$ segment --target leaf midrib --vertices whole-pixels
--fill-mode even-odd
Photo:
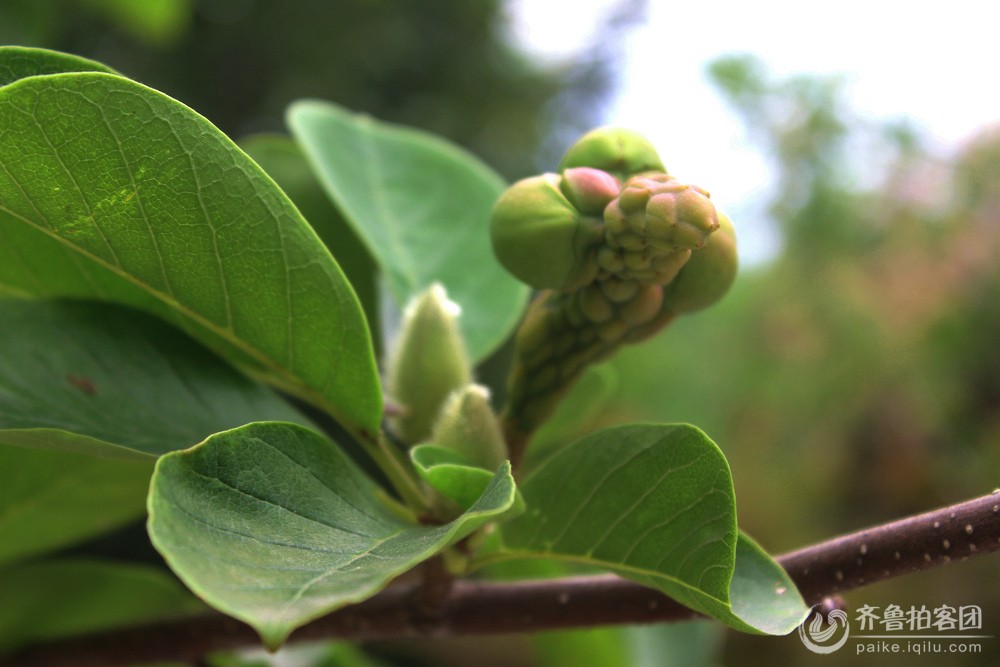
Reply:
[[[159,290],[121,268],[113,265],[74,244],[64,237],[0,204],[0,210],[19,220],[55,240],[65,247],[123,278],[171,308],[175,311],[223,339],[258,362],[267,370],[287,382],[287,386],[294,387],[305,397],[329,412],[350,428],[355,428],[352,422],[345,420],[343,414],[321,394],[304,384],[299,377],[270,356],[236,335],[232,328],[224,328],[197,312],[186,306],[174,297]]]

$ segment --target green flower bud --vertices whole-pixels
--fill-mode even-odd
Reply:
[[[400,405],[401,414],[392,418],[394,429],[405,442],[412,444],[423,441],[430,435],[432,426],[442,406],[450,394],[471,381],[471,368],[457,321],[460,310],[458,305],[448,300],[445,290],[440,284],[435,284],[413,299],[406,309],[402,329],[388,366],[387,389],[392,399]]]
[[[588,321],[595,324],[605,323],[614,317],[615,313],[613,306],[609,299],[605,296],[597,285],[592,284],[578,291],[576,295],[580,309]]]
[[[516,182],[495,203],[491,219],[491,237],[495,255],[507,270],[524,282],[538,289],[573,290],[591,282],[597,274],[596,248],[602,241],[602,226],[600,218],[584,216],[573,205],[560,188],[562,178],[555,174],[545,174]]]
[[[624,280],[610,277],[605,280],[602,280],[597,283],[603,294],[610,300],[616,303],[623,303],[632,299],[639,290],[639,284],[632,280]]]
[[[653,263],[653,270],[655,274],[654,282],[661,285],[670,284],[689,260],[692,254],[692,250],[685,249],[683,250],[678,250],[656,258]]]
[[[623,255],[621,251],[605,245],[599,248],[597,255],[599,269],[610,274],[620,273],[625,267]]]
[[[659,285],[650,285],[637,294],[623,306],[619,314],[619,318],[632,329],[651,322],[660,312],[663,302],[663,288]]]
[[[616,319],[604,323],[598,326],[597,330],[599,338],[607,343],[615,343],[625,336],[628,332],[628,325],[624,320]]]
[[[633,177],[626,182],[620,195],[605,210],[606,232],[609,244],[628,248],[627,241],[639,237],[644,245],[666,250],[691,249],[702,247],[711,233],[719,227],[717,212],[707,192],[696,186],[683,183],[665,174]]]
[[[637,174],[650,171],[665,172],[665,168],[655,148],[639,133],[622,128],[606,127],[590,131],[569,148],[559,165],[560,172],[576,167],[589,167],[605,171],[623,181]]]
[[[577,167],[564,170],[562,175],[561,188],[562,192],[578,211],[585,215],[602,216],[606,205],[620,193],[621,185],[618,179],[604,171],[587,167]]]
[[[497,469],[506,458],[506,445],[496,416],[490,404],[490,394],[486,387],[475,384],[469,384],[451,394],[442,409],[433,429],[430,440],[433,444],[449,448],[462,454],[473,463],[492,471]]]
[[[691,258],[668,287],[668,291],[664,297],[664,311],[677,314],[692,312],[702,309],[720,300],[728,290],[735,279],[738,263],[735,230],[731,221],[725,214],[719,213],[718,218],[720,227],[709,239],[705,247],[693,252]]]

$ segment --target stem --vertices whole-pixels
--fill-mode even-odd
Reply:
[[[390,443],[382,433],[372,437],[368,432],[363,432],[361,440],[362,444],[366,451],[386,475],[406,504],[417,513],[425,515],[434,513],[434,504],[430,498],[427,487],[417,477],[413,466],[403,458],[403,454]]]
[[[515,473],[519,470],[528,442],[530,438],[530,434],[521,430],[516,419],[512,418],[509,408],[502,413],[500,420],[501,430],[508,449],[508,457],[510,461],[512,469]]]
[[[836,538],[786,554],[778,559],[795,583],[806,600],[815,602],[835,593],[853,589],[903,574],[934,568],[955,560],[962,561],[982,553],[1000,550],[1000,489],[988,495],[969,501],[880,525]]]
[[[367,601],[332,613],[297,630],[292,641],[341,638],[358,640],[502,633],[685,620],[696,617],[695,613],[654,590],[612,575],[602,575],[549,580],[500,583],[460,580],[428,590],[426,583],[394,585]],[[777,559],[796,583],[808,605],[818,603],[832,593],[854,589],[878,581],[1000,550],[1000,493],[996,492],[970,501],[852,533],[786,554]],[[207,653],[259,644],[259,638],[247,625],[218,613],[211,615],[61,640],[0,659],[0,667],[53,667],[70,664],[76,667],[122,667],[146,661],[195,661]]]
[[[366,454],[373,460],[408,507],[416,514],[427,514],[432,506],[430,491],[417,476],[415,469],[405,457],[404,453],[389,440],[383,431],[374,434],[366,428],[358,428],[348,429],[334,419],[331,413],[294,396],[285,394],[287,398],[310,417],[334,442],[344,442],[348,439],[359,444]]]

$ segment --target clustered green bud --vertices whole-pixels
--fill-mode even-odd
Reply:
[[[563,157],[559,165],[560,173],[574,167],[588,167],[604,171],[623,181],[637,174],[648,172],[666,173],[666,170],[654,146],[639,133],[621,128],[605,127],[590,131],[574,143]]]
[[[459,330],[457,320],[460,311],[458,305],[448,299],[444,287],[436,283],[414,298],[405,310],[402,328],[388,365],[387,388],[391,398],[398,406],[398,413],[391,418],[396,433],[407,443],[414,444],[426,440],[430,435],[433,423],[445,402],[452,393],[471,382],[472,374],[463,339]]]
[[[582,137],[562,158],[559,174],[547,174],[517,182],[498,201],[491,220],[491,232],[497,259],[517,277],[542,291],[533,302],[516,337],[515,363],[510,380],[508,414],[522,432],[529,433],[547,417],[561,396],[587,365],[609,357],[621,345],[651,336],[679,314],[703,308],[722,297],[736,274],[735,238],[730,220],[716,210],[707,191],[669,176],[653,146],[636,132],[604,127]]]
[[[736,277],[738,262],[735,231],[733,224],[727,215],[719,213],[720,227],[709,239],[704,248],[695,253],[669,287],[669,291],[665,296],[665,308],[677,314],[689,313],[706,308],[721,299],[730,288]]]
[[[633,177],[626,182],[619,195],[609,202],[604,211],[606,246],[598,250],[598,263],[602,271],[621,280],[635,280],[642,284],[665,284],[673,279],[691,256],[691,251],[703,247],[710,236],[719,226],[716,210],[707,192],[696,186],[684,184],[665,173]]]
[[[504,266],[520,280],[538,289],[573,290],[593,280],[597,273],[596,248],[602,241],[601,218],[582,215],[568,199],[562,188],[563,178],[555,174],[544,174],[517,182],[504,193],[494,207],[491,222],[491,237],[495,254]],[[585,188],[582,192],[571,190],[573,195],[591,199],[594,194]]]
[[[636,286],[629,298],[616,301],[608,297],[602,288],[605,283],[595,283],[573,293],[544,292],[534,300],[516,337],[516,359],[509,385],[509,404],[523,424],[537,425],[548,415],[561,396],[561,390],[568,387],[588,365],[602,361],[614,353],[621,344],[631,342],[634,332],[656,326],[663,318],[663,287],[659,285]]]

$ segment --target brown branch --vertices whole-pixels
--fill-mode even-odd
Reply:
[[[336,612],[296,630],[293,641],[342,638],[359,640],[525,632],[554,629],[673,621],[692,618],[696,614],[654,590],[608,574],[551,580],[497,583],[463,580],[453,581],[436,609],[426,608],[427,591],[419,584],[393,586],[367,601]],[[854,589],[877,581],[938,566],[1000,549],[1000,492],[974,500],[849,534],[778,557],[808,603],[813,604],[834,593]],[[248,626],[219,614],[62,640],[1,659],[0,667],[114,667],[154,661],[194,661],[209,652],[255,645],[260,641]]]
[[[928,569],[1000,549],[1000,490],[992,494],[951,506],[891,522],[833,539],[781,556],[778,560],[796,584],[805,599],[812,604],[831,594],[854,589],[895,576]]]

